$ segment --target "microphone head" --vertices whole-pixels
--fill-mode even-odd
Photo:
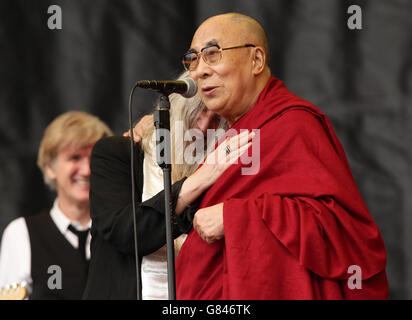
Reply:
[[[198,89],[197,86],[196,82],[193,79],[189,77],[182,79],[187,85],[187,91],[184,93],[182,93],[182,96],[186,98],[190,98],[196,95]]]

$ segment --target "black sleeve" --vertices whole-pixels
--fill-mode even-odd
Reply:
[[[134,254],[134,232],[132,210],[130,154],[130,142],[128,138],[116,137],[103,138],[95,144],[92,152],[91,163],[90,192],[90,209],[92,221],[92,235],[97,234],[113,245],[119,251],[125,254]],[[166,242],[165,215],[165,207],[164,190],[142,204],[141,199],[143,185],[143,152],[137,143],[134,149],[136,196],[136,221],[138,238],[139,256],[143,256],[151,253],[163,246]],[[174,221],[174,237],[179,236],[182,232],[191,228],[190,214],[184,212],[179,220],[179,225]],[[172,184],[172,208],[174,212],[181,187],[185,179]]]
[[[193,224],[193,220],[194,216],[200,205],[200,203],[203,197],[203,195],[197,199],[183,211],[180,215],[176,215],[175,218],[175,222],[182,234],[183,233],[189,233],[192,228]]]

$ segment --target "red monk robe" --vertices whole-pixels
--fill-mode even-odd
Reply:
[[[201,208],[223,202],[224,238],[210,245],[200,238],[194,229],[190,232],[179,254],[176,264],[177,299],[387,299],[388,287],[385,269],[386,253],[380,233],[369,213],[356,186],[342,147],[325,115],[312,104],[290,93],[281,81],[271,77],[253,108],[233,125],[233,129],[260,129],[260,169],[256,175],[241,175],[241,163],[231,166],[207,192],[202,201]],[[360,266],[362,280],[360,289],[349,289],[348,280],[353,274],[353,269],[348,274],[348,268],[353,265]]]

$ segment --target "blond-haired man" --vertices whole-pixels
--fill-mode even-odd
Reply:
[[[107,125],[98,118],[85,112],[77,111],[71,111],[60,115],[49,124],[45,131],[39,148],[37,163],[43,174],[44,180],[51,190],[55,191],[57,195],[51,210],[28,217],[21,217],[14,220],[8,225],[3,234],[0,253],[0,286],[25,281],[28,285],[29,299],[81,299],[87,276],[88,261],[90,257],[90,221],[89,196],[90,158],[92,147],[101,138],[111,136],[112,132]]]

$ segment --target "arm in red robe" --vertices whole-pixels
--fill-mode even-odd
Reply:
[[[387,299],[388,287],[385,270],[386,256],[384,244],[378,229],[361,197],[351,173],[344,151],[325,115],[310,103],[290,93],[280,80],[272,76],[253,108],[233,125],[232,129],[260,130],[259,172],[252,175],[242,175],[242,164],[232,165],[206,193],[199,208],[211,207],[223,201],[224,238],[211,244],[206,243],[192,230],[181,250],[176,264],[177,294],[178,299]],[[350,282],[352,277],[351,266],[358,267],[362,273],[355,278],[361,280],[361,287],[352,287]]]
[[[224,201],[225,259],[227,266],[226,287],[231,296],[242,297],[243,288],[248,287],[248,296],[253,296],[252,287],[256,290],[254,297],[270,296],[276,290],[284,292],[284,297],[290,297],[295,290],[297,298],[387,298],[388,291],[385,270],[386,254],[381,236],[358,191],[351,174],[346,159],[342,157],[340,146],[333,143],[318,118],[308,111],[294,110],[285,113],[261,128],[261,162],[259,175],[254,178],[246,178],[251,184],[249,190],[258,185],[260,190],[252,196],[238,194]],[[353,274],[348,272],[349,266],[359,266],[361,271],[362,289],[350,289],[347,280]],[[283,278],[287,285],[282,285],[277,277]],[[270,274],[271,269],[278,274]]]

